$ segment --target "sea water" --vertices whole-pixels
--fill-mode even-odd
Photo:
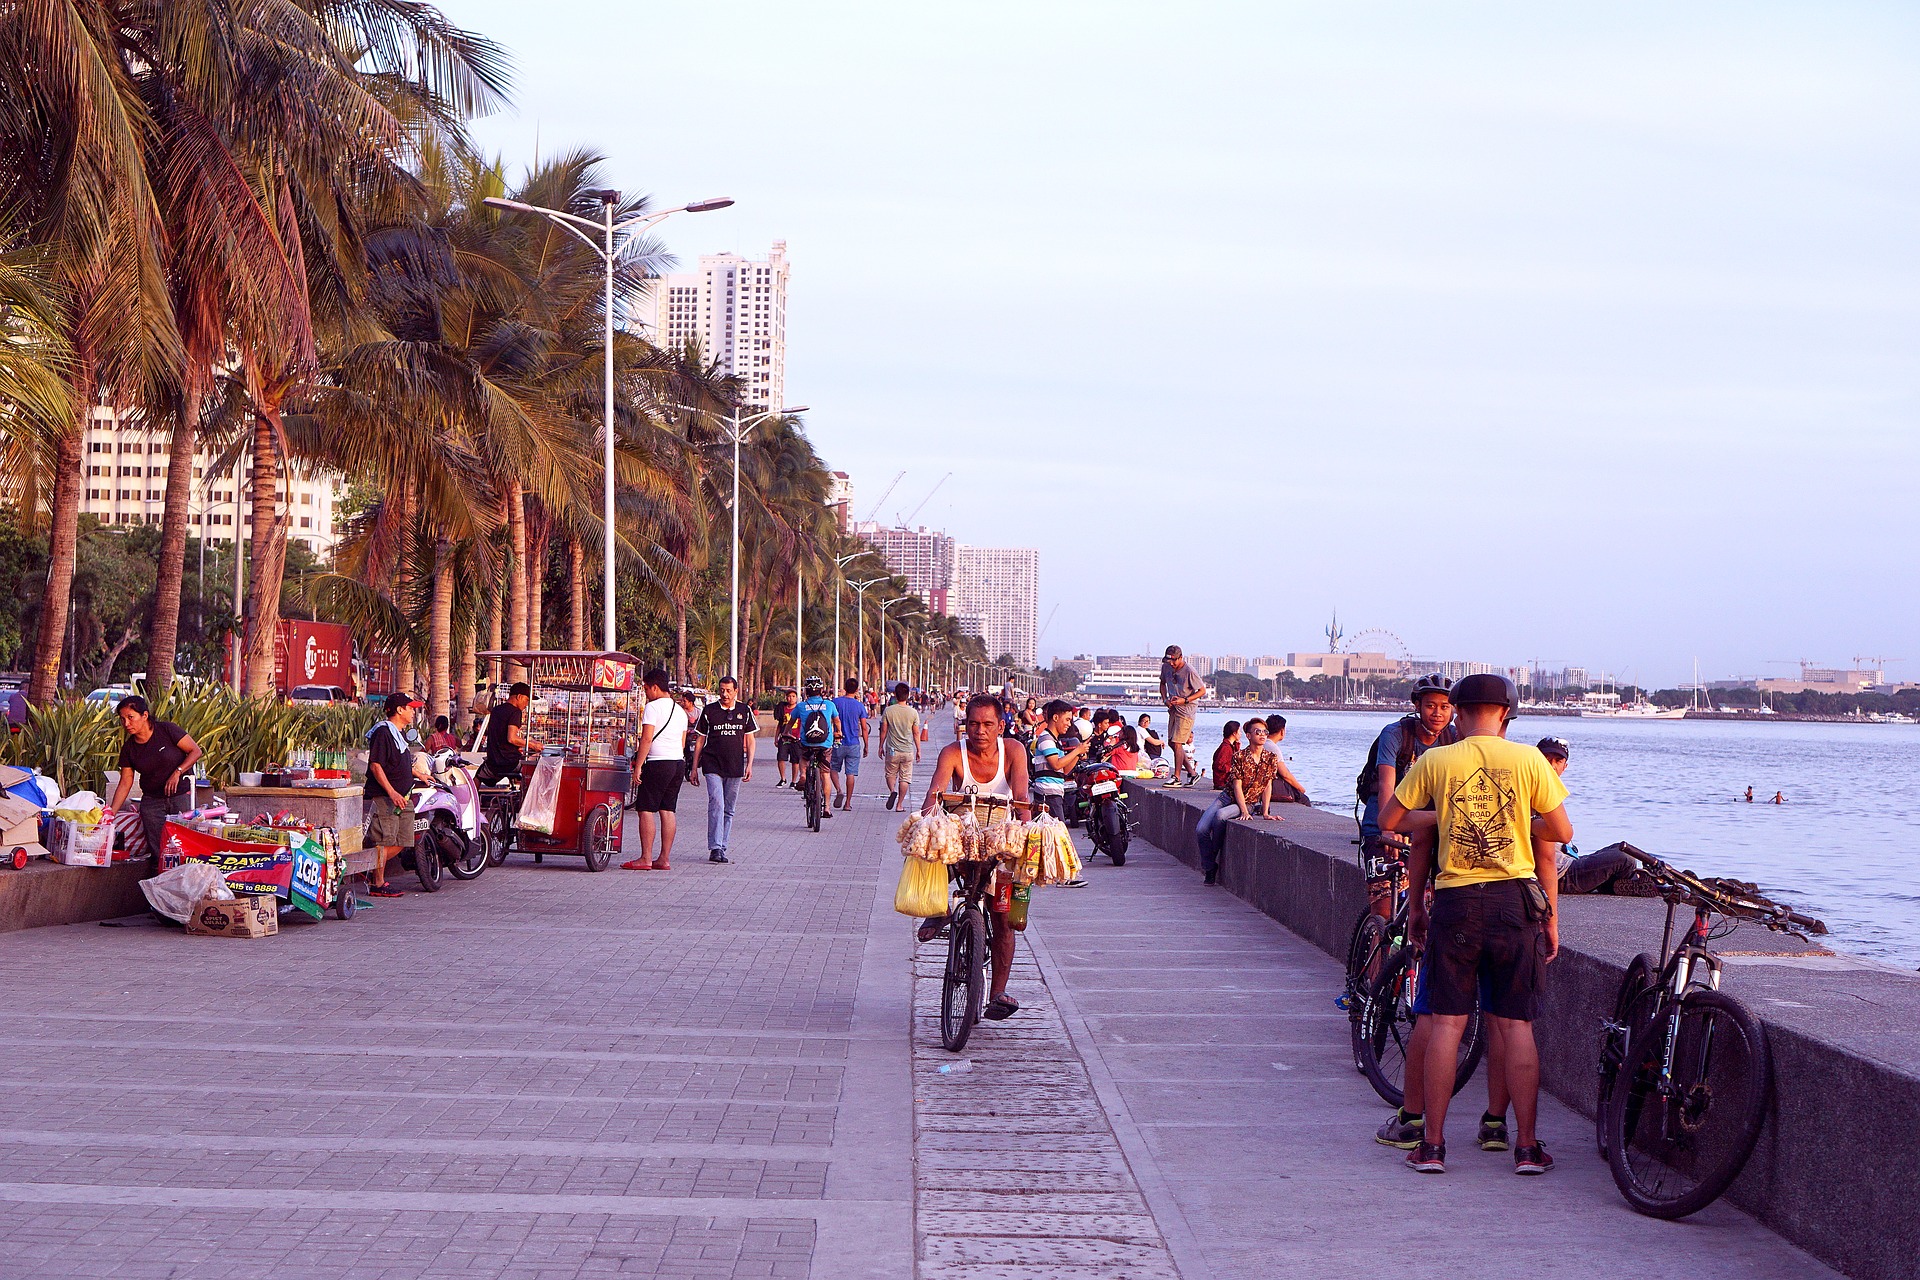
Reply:
[[[1861,723],[1591,720],[1568,717],[1524,717],[1513,722],[1508,737],[1525,743],[1556,735],[1571,744],[1568,808],[1582,852],[1623,840],[1695,872],[1754,881],[1768,896],[1828,923],[1834,949],[1911,968],[1920,967],[1920,726]],[[1290,767],[1320,808],[1351,812],[1355,779],[1373,737],[1396,713],[1289,711],[1285,751]],[[1197,717],[1195,749],[1204,770],[1226,721],[1244,715],[1209,709]],[[1152,711],[1154,725],[1165,732],[1164,708]],[[1768,803],[1777,791],[1785,803]]]

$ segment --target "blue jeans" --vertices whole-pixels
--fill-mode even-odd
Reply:
[[[738,777],[724,777],[711,773],[702,773],[708,801],[708,851],[728,851],[731,825],[734,816],[738,791],[742,780]]]
[[[1219,792],[1213,803],[1196,822],[1195,837],[1201,858],[1201,870],[1208,876],[1214,876],[1217,872],[1221,853],[1225,843],[1228,819],[1222,816],[1222,810],[1233,803],[1231,793]]]

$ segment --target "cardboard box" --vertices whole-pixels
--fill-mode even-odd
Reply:
[[[39,843],[40,808],[29,801],[0,792],[0,846],[7,847]]]
[[[278,932],[278,907],[274,895],[241,895],[229,900],[204,897],[197,902],[186,920],[187,933],[194,935],[249,938],[272,936]]]

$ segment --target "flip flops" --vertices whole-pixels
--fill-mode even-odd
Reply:
[[[1003,994],[994,998],[988,1003],[981,1016],[986,1019],[998,1021],[1007,1019],[1020,1009],[1018,1002],[1009,995]]]

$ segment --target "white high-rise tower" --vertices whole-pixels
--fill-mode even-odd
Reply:
[[[721,372],[740,378],[745,406],[753,413],[781,407],[785,402],[785,325],[789,268],[784,240],[774,242],[767,258],[753,261],[733,254],[702,255],[697,271],[666,275],[651,282],[649,297],[635,307],[634,318],[646,339],[657,346],[676,348],[697,337],[704,357],[718,362]]]

